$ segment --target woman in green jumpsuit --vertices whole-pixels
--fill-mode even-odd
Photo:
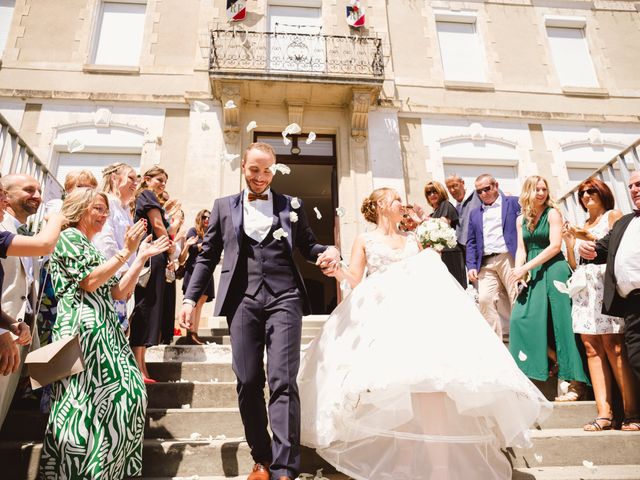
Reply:
[[[87,188],[75,189],[65,200],[61,211],[72,227],[63,231],[50,260],[51,274],[58,302],[58,317],[52,332],[54,341],[78,333],[86,367],[83,372],[56,382],[52,386],[52,405],[44,440],[39,479],[93,479],[116,480],[142,474],[142,446],[147,398],[143,381],[127,340],[122,331],[113,304],[113,298],[123,299],[132,293],[141,269],[147,259],[169,248],[169,240],[164,237],[151,244],[149,238],[140,244],[146,233],[144,222],[140,222],[129,229],[125,237],[125,247],[107,262],[91,242],[91,238],[100,231],[109,215],[107,196]],[[113,276],[139,245],[140,249],[132,267],[120,278]]]
[[[510,350],[517,364],[529,378],[544,381],[548,379],[550,370],[549,359],[557,365],[559,378],[570,382],[570,395],[556,400],[577,400],[583,393],[588,379],[572,328],[570,297],[557,288],[558,281],[565,284],[572,273],[561,251],[563,217],[550,199],[546,179],[533,175],[524,182],[520,201],[523,213],[517,224],[519,241],[513,277],[524,288],[517,298],[512,311],[510,323]]]

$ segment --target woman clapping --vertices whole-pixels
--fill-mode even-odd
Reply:
[[[53,332],[53,340],[78,333],[86,367],[83,372],[53,384],[51,413],[47,425],[42,454],[40,477],[46,479],[73,478],[93,478],[98,475],[102,478],[117,479],[142,474],[142,443],[145,423],[146,393],[142,377],[118,320],[112,300],[125,300],[132,292],[145,261],[169,248],[170,241],[165,236],[152,243],[144,222],[138,222],[126,232],[123,248],[107,261],[91,241],[102,229],[109,215],[108,199],[105,194],[86,188],[77,188],[65,200],[61,209],[70,227],[63,231],[50,260],[50,268],[58,302],[58,316]],[[121,278],[115,275],[139,247],[138,256]]]

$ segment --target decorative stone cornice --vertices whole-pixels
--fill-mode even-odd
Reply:
[[[223,132],[226,143],[235,143],[239,138],[240,127],[239,123],[241,103],[242,99],[240,91],[240,83],[234,82],[219,82],[216,86],[216,95],[222,103],[223,111]],[[226,107],[231,100],[235,106],[234,108]]]
[[[294,123],[298,124],[304,131],[303,125],[303,121],[304,105],[301,103],[287,102],[288,112],[288,118],[289,124]]]
[[[374,96],[375,91],[371,89],[353,89],[353,95],[351,105],[352,112],[351,119],[351,136],[359,143],[363,142],[367,138],[368,124],[368,112]]]

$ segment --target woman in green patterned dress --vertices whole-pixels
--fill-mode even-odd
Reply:
[[[523,287],[513,307],[510,323],[510,351],[521,370],[530,378],[541,381],[546,381],[552,368],[557,363],[557,374],[560,379],[569,381],[576,400],[584,393],[588,379],[572,328],[571,301],[568,295],[559,291],[554,282],[566,283],[572,273],[561,251],[563,218],[550,197],[546,180],[538,175],[527,178],[523,186],[520,201],[523,213],[517,221],[518,245],[512,279]]]
[[[58,316],[53,331],[53,341],[78,332],[86,364],[84,372],[53,383],[51,411],[46,430],[40,469],[41,479],[96,479],[115,480],[140,475],[142,468],[142,447],[147,397],[142,378],[113,306],[113,299],[126,299],[133,291],[140,271],[147,259],[166,250],[171,243],[165,236],[152,243],[150,236],[146,238],[146,225],[141,220],[127,231],[123,249],[107,262],[91,242],[92,237],[101,230],[109,214],[108,201],[105,195],[88,188],[77,188],[65,200],[61,209],[70,227],[63,231],[50,260],[51,274],[58,302]],[[139,246],[138,254],[132,266],[120,279],[114,275]]]

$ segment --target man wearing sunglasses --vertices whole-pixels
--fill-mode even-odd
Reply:
[[[475,182],[475,191],[483,204],[470,212],[468,230],[466,258],[468,277],[471,282],[478,281],[479,305],[480,311],[499,337],[503,335],[499,309],[500,304],[512,305],[517,295],[517,288],[510,278],[517,248],[517,236],[516,223],[520,210],[518,197],[506,195],[499,190],[498,182],[489,173],[478,176]]]
[[[625,318],[625,341],[630,365],[636,376],[640,381],[640,172],[636,171],[630,175],[628,188],[635,211],[621,217],[605,237],[596,242],[582,242],[579,248],[580,257],[598,264],[606,263],[604,283],[603,313],[614,316],[619,316]],[[633,422],[640,426],[640,418],[633,418]]]

